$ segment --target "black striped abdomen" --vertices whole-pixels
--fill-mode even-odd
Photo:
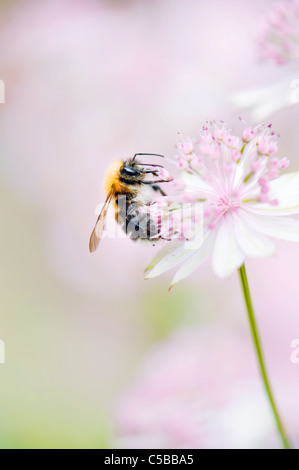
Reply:
[[[128,194],[118,194],[115,199],[115,216],[116,220],[122,227],[125,232],[134,240],[140,239],[149,240],[155,240],[159,238],[157,230],[147,211],[140,211],[140,209],[144,208],[144,204],[134,201],[134,195]]]

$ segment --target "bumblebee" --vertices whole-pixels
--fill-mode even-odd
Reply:
[[[154,198],[157,190],[164,196],[167,196],[158,184],[171,181],[172,179],[164,169],[162,165],[141,163],[136,157],[143,156],[154,156],[163,157],[163,155],[157,154],[153,154],[137,153],[134,157],[124,161],[120,160],[115,162],[109,167],[105,176],[104,185],[106,193],[106,200],[92,232],[89,243],[89,248],[90,252],[96,251],[104,231],[105,224],[105,220],[110,202],[114,201],[115,215],[116,222],[120,224],[125,232],[134,240],[139,239],[156,240],[160,238],[157,229],[154,225],[152,220],[148,218],[146,214],[139,210],[146,205],[150,205]],[[148,179],[148,175],[151,175],[151,179]]]

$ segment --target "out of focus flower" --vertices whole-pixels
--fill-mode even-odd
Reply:
[[[274,83],[258,88],[237,92],[232,97],[232,103],[240,109],[251,108],[253,112],[251,116],[253,120],[259,121],[264,119],[283,108],[293,106],[299,102],[299,0],[292,0],[288,1],[278,1],[272,7],[269,15],[261,29],[258,40],[262,60],[272,60],[278,65],[285,65],[285,77]]]
[[[120,400],[116,415],[117,446],[127,448],[237,448],[280,447],[270,410],[257,369],[249,341],[225,329],[204,329],[198,330],[186,330],[175,334],[165,343],[155,349],[141,366],[141,370],[134,382]],[[299,382],[287,385],[282,380],[279,386],[283,414],[287,422],[294,443],[299,430],[298,425],[299,420],[295,389]]]
[[[262,57],[271,59],[278,64],[282,64],[293,61],[299,62],[299,0],[290,0],[288,1],[277,1],[272,7],[269,16],[266,21],[261,30],[258,40]]]
[[[203,217],[193,223],[203,228],[203,242],[200,247],[194,248],[193,241],[172,240],[160,252],[147,269],[146,278],[153,278],[183,262],[172,282],[172,286],[190,274],[211,254],[214,272],[221,277],[226,277],[243,264],[247,256],[268,256],[274,254],[275,246],[269,237],[299,242],[299,221],[286,216],[299,214],[299,172],[280,174],[290,164],[286,158],[278,158],[276,136],[269,126],[261,125],[253,129],[246,125],[240,137],[234,135],[222,124],[211,123],[204,126],[197,142],[193,145],[190,140],[178,145],[179,156],[177,160],[184,186],[178,189],[177,201],[186,198],[202,208]],[[167,206],[161,208],[161,212],[173,211],[173,201]]]

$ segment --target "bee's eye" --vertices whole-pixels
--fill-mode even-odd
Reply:
[[[127,166],[124,166],[123,170],[121,171],[127,176],[138,176],[140,175],[140,171],[131,167]]]

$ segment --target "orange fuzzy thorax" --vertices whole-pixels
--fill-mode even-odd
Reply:
[[[104,188],[107,195],[110,191],[112,186],[116,187],[119,183],[119,181],[118,174],[120,169],[123,164],[123,161],[119,160],[112,163],[109,167],[105,175],[104,182]]]

